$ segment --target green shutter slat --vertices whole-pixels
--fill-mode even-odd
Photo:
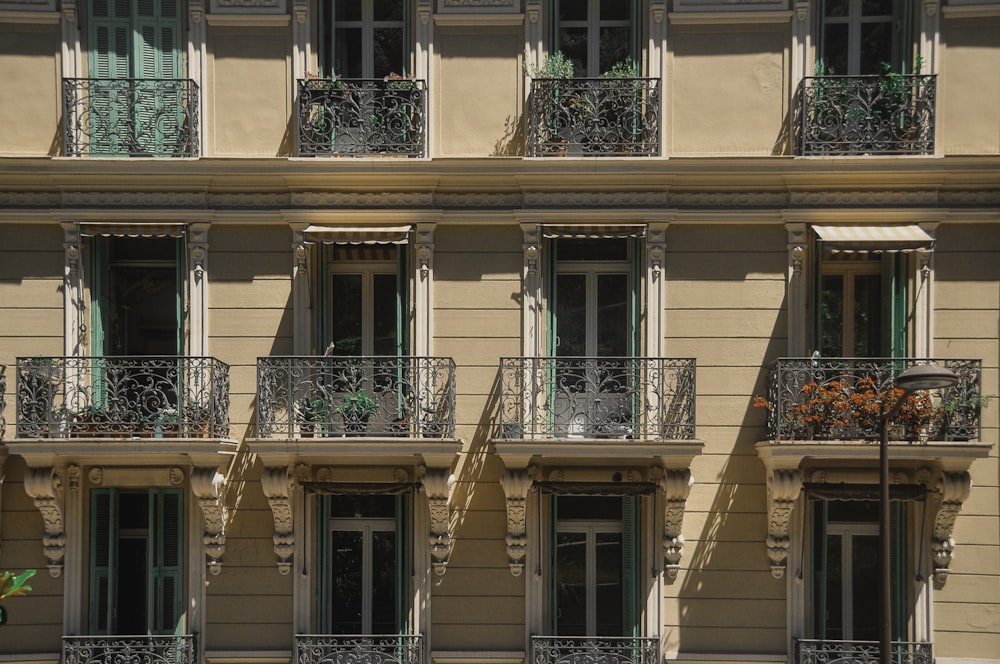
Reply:
[[[892,609],[893,623],[891,627],[893,640],[907,640],[908,609],[907,604],[907,583],[906,508],[907,504],[899,501],[891,503],[890,520],[890,548],[892,588]]]
[[[117,506],[116,493],[109,489],[92,489],[91,494],[90,517],[90,555],[89,584],[90,588],[89,603],[89,621],[91,634],[110,634],[114,628],[112,623],[114,588],[117,571]]]
[[[558,616],[557,587],[558,574],[557,561],[557,535],[558,513],[558,495],[553,495],[548,499],[549,515],[547,534],[547,545],[546,550],[547,562],[546,566],[549,572],[547,588],[549,613],[547,617],[548,627],[548,634],[557,635]],[[543,500],[543,496],[539,495],[539,500]]]
[[[176,238],[175,253],[175,285],[176,289],[175,306],[176,350],[177,356],[185,355],[186,345],[184,318],[184,312],[186,308],[186,237]]]
[[[183,498],[180,490],[173,489],[151,490],[150,511],[150,522],[153,526],[153,544],[150,548],[151,562],[150,596],[153,606],[151,631],[163,634],[183,634],[182,616],[183,610],[182,594],[183,574]]]
[[[409,598],[409,559],[407,521],[408,513],[408,497],[404,495],[395,496],[396,571],[396,623],[397,633],[402,634],[408,633],[407,618],[408,614]]]
[[[638,588],[639,554],[639,513],[638,496],[627,496],[622,498],[622,523],[623,535],[622,540],[623,628],[623,636],[631,636],[636,637],[641,635],[641,627],[639,623]]]
[[[812,600],[811,604],[813,621],[813,638],[822,639],[826,638],[826,622],[825,618],[826,606],[827,560],[827,503],[823,501],[815,501],[810,512],[812,538],[811,575],[812,581],[811,588]]]
[[[313,627],[318,634],[330,629],[330,604],[331,600],[330,587],[332,574],[330,569],[331,561],[329,552],[331,495],[321,495],[316,497],[316,563],[315,567],[316,587],[316,623]]]

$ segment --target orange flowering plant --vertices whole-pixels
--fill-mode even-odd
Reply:
[[[802,386],[800,394],[779,414],[778,433],[780,438],[824,440],[845,439],[877,439],[880,434],[880,426],[883,409],[891,407],[904,393],[899,388],[878,389],[872,377],[865,377],[852,382],[833,380],[822,383],[814,381]],[[893,437],[915,440],[926,434],[935,417],[944,413],[943,407],[934,403],[928,391],[919,391],[909,395],[899,409],[894,419]],[[754,396],[752,406],[774,411],[774,404],[764,397]]]

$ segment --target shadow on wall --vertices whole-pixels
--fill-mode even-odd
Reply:
[[[507,116],[504,125],[504,133],[495,143],[491,156],[523,156],[525,152],[526,132],[524,118],[520,115]]]

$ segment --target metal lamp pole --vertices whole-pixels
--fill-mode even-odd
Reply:
[[[879,478],[880,484],[879,551],[879,580],[880,622],[879,626],[880,648],[880,664],[891,664],[892,659],[891,642],[892,611],[891,600],[891,565],[889,471],[889,457],[888,452],[889,426],[907,398],[914,392],[919,390],[936,389],[954,386],[959,380],[958,375],[948,369],[932,364],[922,364],[913,366],[901,373],[894,382],[893,386],[904,391],[891,407],[883,410],[880,421]]]

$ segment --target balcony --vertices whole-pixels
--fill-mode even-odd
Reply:
[[[295,635],[295,652],[293,661],[297,664],[421,664],[423,657],[423,635]]]
[[[799,639],[796,643],[796,664],[880,664],[880,649],[878,641],[840,641]],[[931,643],[909,642],[893,642],[891,661],[897,664],[933,664]]]
[[[23,357],[17,358],[16,417],[16,437],[23,439],[142,439],[223,438],[229,434],[229,366],[211,357],[155,356],[121,356],[117,357]]]
[[[573,637],[551,636],[532,636],[531,641],[531,657],[530,664],[656,664],[660,661],[658,637]]]
[[[620,440],[639,441],[687,440],[695,438],[695,361],[691,359],[605,357],[550,358],[544,357],[501,358],[501,389],[498,438],[527,440],[558,439],[570,442],[574,439]]]
[[[755,399],[756,405],[766,408],[767,438],[772,441],[793,440],[836,441],[880,440],[880,416],[882,404],[896,399],[902,391],[891,387],[895,377],[910,366],[933,361],[959,374],[959,384],[950,388],[917,392],[909,396],[897,415],[889,432],[891,440],[916,442],[939,441],[968,441],[980,438],[981,425],[980,410],[989,400],[981,394],[981,361],[956,359],[923,360],[895,358],[784,358],[777,361],[769,371],[767,399]]]
[[[129,157],[197,157],[199,153],[199,89],[194,81],[187,79],[90,79],[63,79],[64,151],[66,156]]]
[[[309,78],[298,80],[297,129],[297,155],[302,156],[361,156],[390,155],[421,158],[426,152],[425,81],[387,77],[383,79],[331,79]]]
[[[539,78],[532,80],[528,106],[527,139],[527,155],[533,157],[586,156],[616,156],[621,157],[658,156],[660,152],[660,79],[644,78],[589,78],[561,79]]]
[[[934,153],[936,79],[935,75],[904,75],[891,73],[885,75],[863,76],[825,76],[804,78],[800,88],[799,127],[799,149],[802,156],[871,155],[929,155]]]
[[[145,664],[196,664],[195,636],[191,635],[175,635],[155,636],[139,635],[137,636],[64,636],[62,640],[62,664],[118,664],[124,662],[141,662]]]
[[[352,438],[453,438],[455,434],[455,366],[452,358],[434,357],[361,357],[304,356],[300,357],[258,357],[257,426],[258,438],[269,439]]]

